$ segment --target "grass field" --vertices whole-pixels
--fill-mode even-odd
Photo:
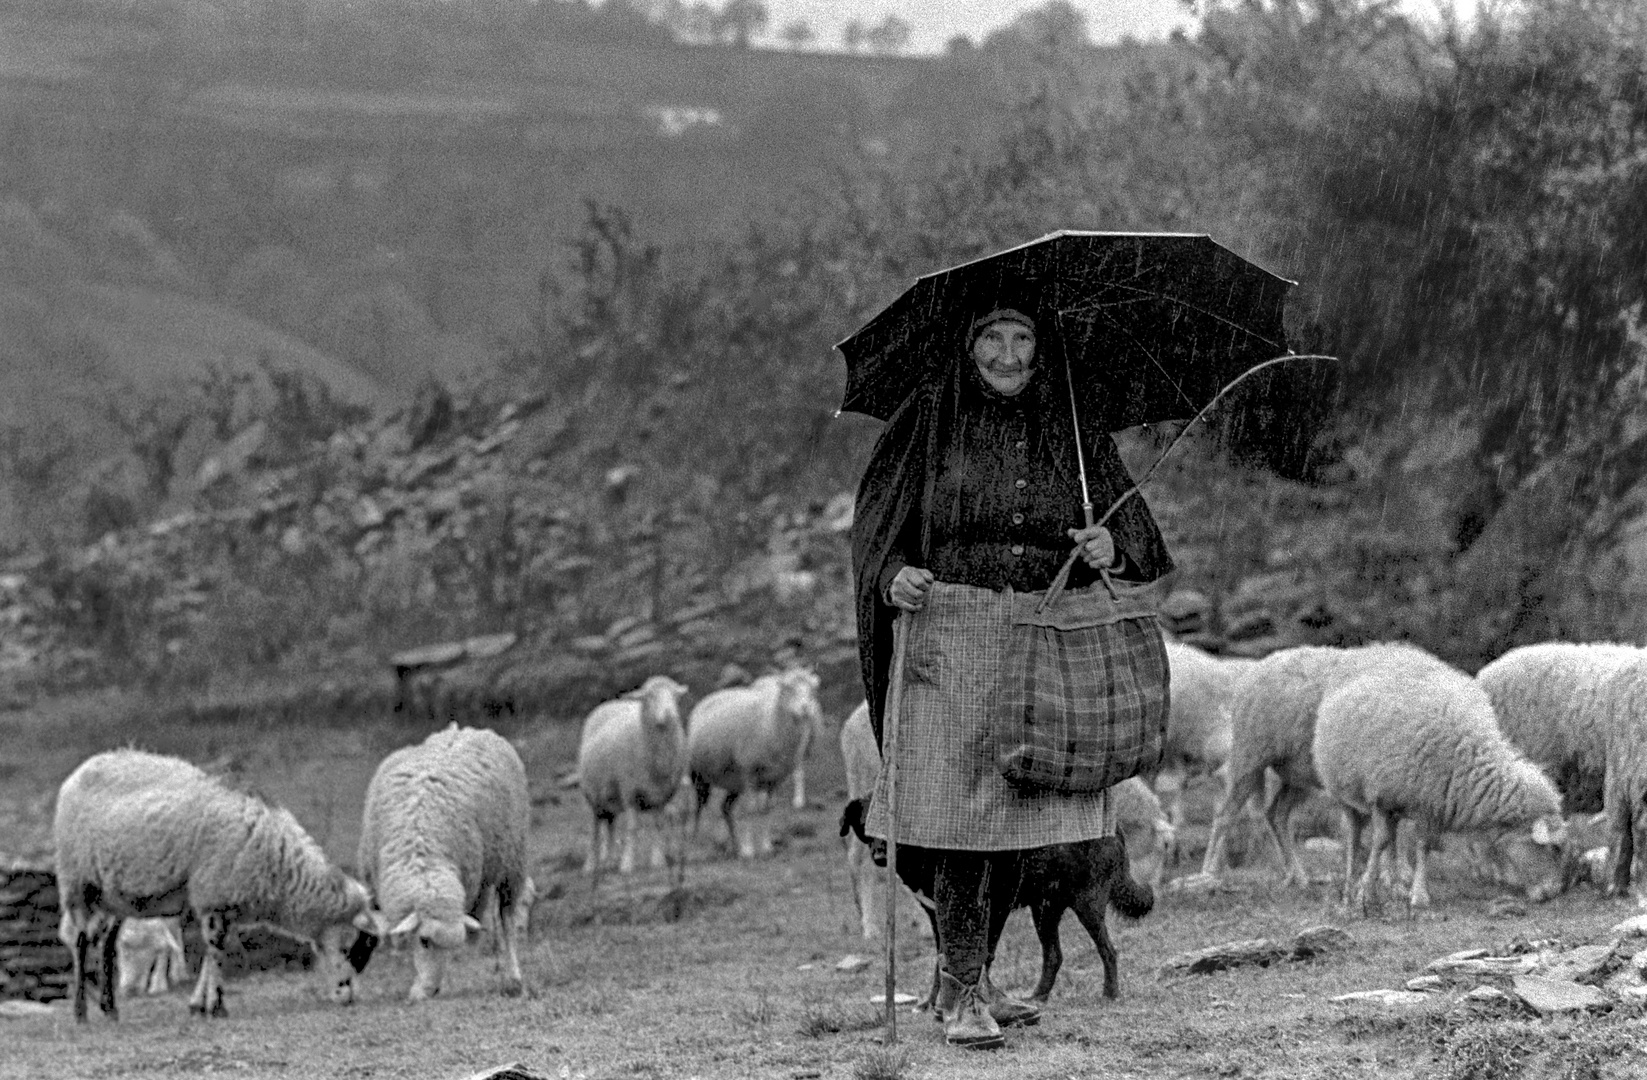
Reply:
[[[476,945],[453,966],[441,996],[414,1008],[403,1000],[411,980],[410,957],[382,951],[363,976],[363,999],[346,1009],[323,1002],[303,974],[257,975],[230,983],[228,1020],[200,1021],[186,1011],[186,990],[126,1002],[118,1025],[96,1017],[78,1029],[60,1007],[52,1016],[0,1022],[0,1077],[204,1076],[461,1078],[510,1061],[551,1077],[1001,1078],[1031,1080],[1117,1076],[1182,1077],[1623,1077],[1647,1074],[1647,1021],[1623,1007],[1605,1015],[1547,1022],[1463,1004],[1462,987],[1415,1008],[1344,1007],[1326,999],[1355,989],[1398,988],[1434,957],[1467,947],[1503,948],[1518,940],[1558,938],[1566,945],[1600,940],[1630,909],[1584,889],[1514,918],[1487,914],[1494,893],[1441,865],[1434,911],[1411,920],[1400,907],[1375,920],[1341,912],[1323,881],[1302,894],[1274,888],[1263,864],[1231,874],[1233,890],[1200,897],[1164,896],[1142,923],[1111,922],[1122,964],[1122,998],[1104,1001],[1097,953],[1072,917],[1063,926],[1066,963],[1042,1025],[1009,1033],[1007,1048],[987,1054],[949,1049],[931,1018],[901,1013],[897,1046],[885,1048],[876,995],[885,976],[878,944],[862,942],[834,824],[840,799],[838,757],[827,749],[814,771],[815,805],[801,812],[783,807],[777,858],[753,866],[731,859],[709,817],[692,848],[685,889],[671,892],[663,870],[590,887],[579,871],[588,825],[578,792],[556,789],[553,778],[570,764],[576,732],[564,724],[541,729],[526,741],[536,792],[532,869],[543,896],[534,910],[523,998],[500,997],[490,955]],[[217,763],[291,808],[338,858],[350,861],[363,786],[379,755],[424,733],[375,723],[352,730],[145,729],[103,699],[0,715],[0,786],[9,810],[0,821],[0,848],[39,848],[56,783],[90,750],[132,742]],[[1316,961],[1159,980],[1154,969],[1176,953],[1229,940],[1288,935],[1321,922],[1343,926],[1355,941],[1347,952]],[[1020,990],[1035,981],[1040,951],[1022,913],[1010,925],[995,967],[999,984]],[[931,944],[900,932],[899,989],[920,993],[931,975]],[[845,974],[834,965],[851,952],[871,958],[868,968]],[[1195,815],[1204,822],[1206,790],[1199,789]]]

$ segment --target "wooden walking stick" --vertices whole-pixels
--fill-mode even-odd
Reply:
[[[897,839],[897,737],[902,700],[904,666],[907,647],[907,621],[912,615],[901,611],[893,620],[894,646],[889,688],[883,718],[882,760],[885,773],[887,825],[886,846],[885,1012],[886,1042],[889,1046],[897,1041],[896,1007]]]

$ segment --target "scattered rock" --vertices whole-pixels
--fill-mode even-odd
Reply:
[[[1165,884],[1165,890],[1168,894],[1197,895],[1230,894],[1243,894],[1251,891],[1248,886],[1222,879],[1216,875],[1200,872],[1172,879]]]
[[[1516,999],[1504,991],[1496,987],[1488,985],[1483,985],[1475,988],[1466,994],[1463,1000],[1468,1003],[1479,1005],[1493,1005],[1513,1003]]]
[[[915,995],[904,992],[895,992],[894,997],[894,1005],[913,1004],[917,999]],[[886,1000],[884,993],[870,996],[869,1003],[876,1005],[884,1005]]]
[[[551,1080],[546,1074],[538,1073],[530,1070],[521,1063],[504,1064],[469,1076],[464,1080]]]
[[[844,972],[856,972],[867,968],[870,964],[869,959],[857,954],[849,954],[835,964],[836,970]]]
[[[1447,980],[1437,975],[1427,975],[1410,979],[1405,985],[1405,990],[1422,993],[1437,993],[1445,991],[1448,985]]]
[[[1596,987],[1526,974],[1518,974],[1512,978],[1513,991],[1521,1000],[1544,1016],[1608,1007],[1611,1003],[1610,999]]]
[[[1515,897],[1499,897],[1489,902],[1486,912],[1490,917],[1499,918],[1518,918],[1527,916],[1528,909],[1525,903]]]
[[[1647,912],[1632,917],[1614,926],[1610,932],[1616,935],[1627,936],[1647,936]]]
[[[1431,994],[1406,990],[1380,989],[1347,993],[1328,999],[1333,1004],[1348,1004],[1369,1003],[1387,1006],[1410,1006],[1428,1003],[1434,999]]]
[[[1267,966],[1277,961],[1310,959],[1348,947],[1353,942],[1349,935],[1338,927],[1318,926],[1301,931],[1289,943],[1267,938],[1234,941],[1180,954],[1163,963],[1157,972],[1158,978],[1173,974],[1202,974],[1247,965]]]
[[[0,1002],[0,1019],[23,1019],[54,1015],[55,1010],[49,1005],[38,1002],[26,1000],[5,1000]]]
[[[1477,958],[1454,959],[1450,957],[1433,961],[1425,967],[1427,972],[1446,976],[1495,977],[1508,977],[1529,974],[1539,966],[1539,957],[1535,955],[1514,957],[1498,957],[1484,956]]]
[[[1578,983],[1593,983],[1605,975],[1619,943],[1615,941],[1604,945],[1586,945],[1555,955],[1537,969],[1536,974],[1541,977],[1559,981],[1566,981]]]

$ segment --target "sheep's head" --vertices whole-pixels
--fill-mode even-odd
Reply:
[[[355,977],[364,970],[377,946],[387,933],[382,915],[374,908],[369,890],[355,879],[336,871],[340,878],[344,902],[342,917],[328,923],[314,937],[317,970],[330,998],[341,1005],[351,1003],[356,997]]]
[[[649,678],[639,687],[621,696],[628,700],[637,700],[641,703],[644,722],[649,726],[656,728],[681,727],[679,701],[688,691],[687,687],[666,676],[657,675]]]
[[[1578,854],[1569,850],[1568,829],[1565,819],[1559,814],[1537,817],[1530,827],[1510,831],[1501,836],[1498,845],[1509,865],[1509,875],[1524,891],[1530,901],[1543,902],[1561,894],[1572,874],[1571,864]]]
[[[820,682],[819,676],[809,667],[791,667],[778,677],[780,701],[780,707],[796,721],[797,725],[811,728],[816,735],[824,734],[824,716],[818,697]]]
[[[390,938],[398,948],[409,943],[414,947],[414,963],[416,977],[408,998],[413,1001],[424,1000],[437,994],[440,989],[448,953],[465,945],[470,934],[478,933],[484,928],[478,920],[466,913],[452,919],[434,918],[413,910],[390,930]]]

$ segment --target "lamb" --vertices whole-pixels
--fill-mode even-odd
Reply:
[[[1259,662],[1252,658],[1215,656],[1193,646],[1168,638],[1165,643],[1170,675],[1169,716],[1162,761],[1152,780],[1156,791],[1167,802],[1169,818],[1175,830],[1184,826],[1183,789],[1189,776],[1219,773],[1229,756],[1231,740],[1230,704],[1239,680]]]
[[[449,952],[464,945],[469,931],[482,930],[481,918],[495,916],[503,955],[504,993],[516,996],[524,986],[517,950],[522,901],[529,904],[532,890],[526,871],[526,840],[531,816],[525,769],[514,747],[495,732],[452,724],[416,745],[396,749],[379,764],[367,789],[357,858],[396,946],[413,941],[416,976],[408,998],[418,1002],[439,993]]]
[[[1293,842],[1291,817],[1298,806],[1320,785],[1311,753],[1316,711],[1325,693],[1361,672],[1385,666],[1415,673],[1437,666],[1451,671],[1442,661],[1417,646],[1404,643],[1380,643],[1349,648],[1302,646],[1280,650],[1262,659],[1238,681],[1230,704],[1231,740],[1224,790],[1215,812],[1201,873],[1212,877],[1223,870],[1224,840],[1235,815],[1252,799],[1266,792],[1266,768],[1275,777],[1265,810],[1265,822],[1282,860],[1285,884],[1306,885],[1309,879]]]
[[[1043,953],[1039,980],[1028,1000],[1039,1005],[1049,998],[1062,962],[1059,928],[1063,912],[1072,908],[1095,943],[1104,968],[1103,996],[1114,1000],[1119,994],[1118,957],[1106,925],[1106,908],[1111,905],[1127,919],[1140,920],[1154,908],[1154,890],[1131,877],[1125,839],[1120,834],[1066,844],[1052,845],[1019,852],[1009,881],[991,884],[993,896],[984,982],[988,984],[988,967],[1011,911],[1029,906]],[[936,941],[938,928],[931,899],[936,868],[930,850],[912,847],[898,849],[897,875],[926,907]],[[877,866],[886,864],[886,842],[868,837],[864,831],[870,798],[849,800],[841,824],[868,847]],[[940,968],[935,964],[932,988],[923,1006],[937,1006],[942,985]],[[999,998],[999,992],[986,985],[986,997]]]
[[[1159,797],[1139,776],[1121,782],[1110,789],[1118,830],[1125,839],[1129,850],[1144,853],[1141,863],[1133,864],[1143,868],[1138,877],[1153,888],[1159,888],[1167,860],[1176,844],[1176,830],[1164,811]]]
[[[355,999],[355,980],[384,931],[366,887],[334,866],[289,812],[230,789],[187,761],[129,748],[96,754],[75,769],[59,788],[54,821],[57,873],[66,937],[72,940],[75,1018],[83,1023],[87,1012],[88,951],[100,937],[101,1012],[118,1020],[115,974],[120,923],[128,917],[176,917],[191,908],[202,929],[206,953],[189,1008],[211,1017],[225,1016],[221,959],[234,923],[261,923],[311,943],[333,999],[343,1004]]]
[[[663,810],[675,797],[683,783],[686,767],[686,739],[678,705],[688,688],[665,676],[653,676],[638,688],[596,707],[583,722],[579,753],[578,781],[593,816],[593,836],[584,871],[592,875],[609,861],[614,822],[620,814],[624,817],[623,845],[619,863],[619,873],[632,874],[635,864],[635,844],[639,813]],[[665,859],[661,831],[654,838],[652,865],[661,867]]]
[[[1501,834],[1530,828],[1531,843],[1522,850],[1536,862],[1525,886],[1529,898],[1538,901],[1560,892],[1561,844],[1566,835],[1560,794],[1547,776],[1508,741],[1499,729],[1488,694],[1467,674],[1437,666],[1386,665],[1368,671],[1329,691],[1321,700],[1312,741],[1313,758],[1324,788],[1343,806],[1346,828],[1344,901],[1351,903],[1356,848],[1370,817],[1373,827],[1366,869],[1357,892],[1364,907],[1373,899],[1381,854],[1393,851],[1398,820],[1405,817],[1416,824],[1415,863],[1409,901],[1412,908],[1429,906],[1425,849],[1442,831],[1488,831]]]
[[[687,725],[689,770],[696,797],[696,815],[700,815],[715,786],[726,791],[720,807],[730,841],[743,859],[772,853],[770,805],[773,791],[793,770],[804,733],[822,723],[818,697],[819,677],[810,669],[795,666],[779,674],[764,676],[748,686],[723,689],[708,694],[691,710]],[[752,792],[760,796],[761,826],[738,830],[733,810],[742,796]]]
[[[1642,651],[1632,646],[1608,643],[1548,642],[1515,648],[1480,669],[1476,678],[1491,699],[1499,724],[1506,736],[1558,785],[1569,813],[1594,813],[1603,810],[1609,704],[1602,696],[1603,683],[1612,675],[1641,656]]]
[[[867,703],[860,703],[843,725],[839,737],[849,800],[867,800],[872,793],[880,771],[880,756],[873,732]],[[884,888],[866,866],[870,851],[865,845],[852,840],[850,824],[843,819],[839,832],[844,841],[846,864],[860,918],[862,937],[867,940],[878,938],[884,926]],[[931,937],[929,920],[919,919],[918,924],[924,936]],[[902,892],[911,902],[918,903],[905,887]]]
[[[125,920],[118,933],[116,950],[119,970],[119,989],[123,996],[167,993],[172,982],[184,979],[186,961],[179,918],[135,918]]]

